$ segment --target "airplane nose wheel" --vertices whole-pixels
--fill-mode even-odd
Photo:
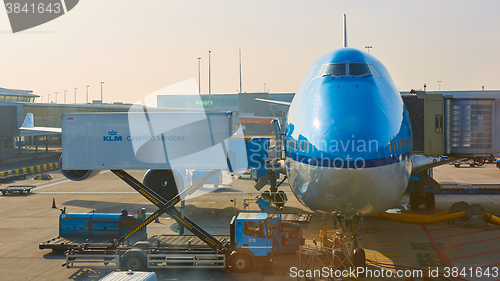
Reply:
[[[336,216],[335,226],[340,225],[340,230],[333,235],[333,239],[328,239],[333,241],[333,248],[338,251],[334,251],[335,253],[334,260],[339,259],[339,255],[340,256],[348,258],[341,263],[345,266],[366,267],[366,260],[365,251],[360,246],[359,240],[362,238],[358,235],[359,231],[362,226],[362,218],[358,217],[355,217],[351,219],[345,219],[339,216]]]
[[[353,262],[355,267],[365,267],[366,265],[366,258],[364,249],[360,248],[358,248],[354,250],[353,258]]]

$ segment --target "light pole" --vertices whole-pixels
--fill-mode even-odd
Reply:
[[[211,51],[209,51],[209,106],[211,106],[211,99],[212,101],[211,94]]]
[[[76,105],[77,103],[76,98],[77,88],[73,88],[75,89],[74,96],[74,101]]]
[[[64,104],[66,104],[66,94],[67,90],[64,90]]]
[[[439,88],[439,92],[440,90],[440,85],[442,81],[440,80],[438,82],[437,80],[439,87],[438,85]]]
[[[369,53],[371,48],[373,47],[371,46],[367,46],[364,48],[366,48],[368,53]]]
[[[241,47],[239,50],[239,70],[240,86],[240,91],[239,91],[241,94],[242,90],[242,80],[241,65]]]
[[[48,98],[47,103],[50,103],[50,95],[52,94],[47,94]]]
[[[263,92],[267,91],[266,90],[266,83],[264,83],[264,91]]]
[[[103,103],[103,87],[102,84],[103,86],[104,82],[99,82],[101,83],[101,103]]]
[[[199,95],[201,95],[201,67],[200,69],[201,63],[201,57],[197,58],[198,60],[198,66],[199,78],[198,82],[199,86]]]
[[[55,92],[55,102],[57,105],[57,98],[58,92]]]
[[[88,103],[88,91],[89,85],[86,85],[86,103]]]

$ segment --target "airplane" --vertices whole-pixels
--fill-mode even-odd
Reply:
[[[396,87],[386,67],[377,59],[368,53],[347,46],[346,28],[346,19],[344,14],[344,47],[326,54],[313,63],[307,71],[297,92],[291,103],[262,99],[256,100],[290,107],[283,139],[284,143],[285,159],[273,163],[280,165],[276,170],[286,174],[291,189],[296,198],[305,206],[313,211],[335,215],[335,219],[340,223],[343,233],[339,240],[343,252],[353,260],[355,265],[365,267],[365,251],[359,247],[358,229],[361,218],[386,211],[398,203],[409,185],[411,175],[421,173],[432,167],[451,161],[445,158],[435,158],[412,154],[413,146],[412,129],[408,112]],[[410,200],[414,209],[423,201],[430,208],[434,208],[434,194],[430,192],[423,194],[423,187],[410,194]]]
[[[35,127],[34,124],[34,117],[33,113],[27,113],[27,114],[24,121],[22,125],[19,129],[21,132],[21,136],[47,135],[60,134],[62,133],[62,128],[52,127]]]
[[[335,219],[341,226],[342,234],[335,238],[343,253],[351,259],[357,267],[364,267],[366,263],[364,250],[359,245],[359,228],[363,217],[384,212],[399,202],[410,182],[410,176],[421,173],[432,167],[446,163],[448,159],[413,155],[413,138],[409,114],[395,85],[386,67],[377,59],[368,53],[347,46],[346,19],[344,14],[344,48],[327,53],[312,64],[306,73],[292,103],[261,99],[256,100],[290,107],[284,134],[284,159],[278,158],[272,161],[275,170],[286,174],[292,192],[302,204],[313,211],[334,215]],[[171,170],[150,170],[144,177],[144,183],[150,187],[167,188],[165,184],[175,178]],[[423,199],[429,208],[434,206],[434,193],[425,194],[421,185],[416,192],[410,193],[410,201],[414,201],[417,207]],[[82,180],[91,177],[95,171],[64,171],[63,175],[72,180]]]

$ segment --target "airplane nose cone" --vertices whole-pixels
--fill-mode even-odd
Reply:
[[[362,209],[364,213],[371,211],[370,201],[372,196],[371,187],[380,170],[374,167],[374,161],[376,161],[379,148],[378,140],[370,128],[353,121],[347,121],[337,124],[332,124],[324,135],[320,149],[322,153],[323,164],[310,174],[312,180],[304,185],[302,192],[304,200],[312,200],[318,202],[310,202],[310,205],[319,206],[323,210],[340,211],[345,214],[357,215]],[[346,202],[353,202],[349,206]],[[310,194],[315,196],[306,196]]]
[[[367,167],[369,160],[376,159],[379,152],[379,142],[375,135],[370,128],[364,126],[357,122],[349,121],[336,124],[335,123],[330,126],[320,142],[319,150],[323,152],[325,157],[333,160],[337,163],[333,164],[337,168],[348,168],[361,169]]]

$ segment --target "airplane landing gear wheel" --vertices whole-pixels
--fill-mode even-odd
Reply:
[[[178,193],[178,189],[176,179],[172,170],[148,170],[146,174],[144,175],[143,184],[147,186],[152,189],[165,199],[170,200],[174,198]],[[180,180],[178,180],[180,185]]]
[[[412,192],[411,191],[409,200],[410,202],[410,206],[412,210],[417,210],[419,209],[420,201],[420,194],[417,192]]]
[[[354,250],[353,261],[355,267],[366,267],[366,258],[364,249],[360,248],[358,248]]]
[[[433,192],[426,192],[425,195],[425,203],[427,210],[434,210],[435,206],[435,196]]]

